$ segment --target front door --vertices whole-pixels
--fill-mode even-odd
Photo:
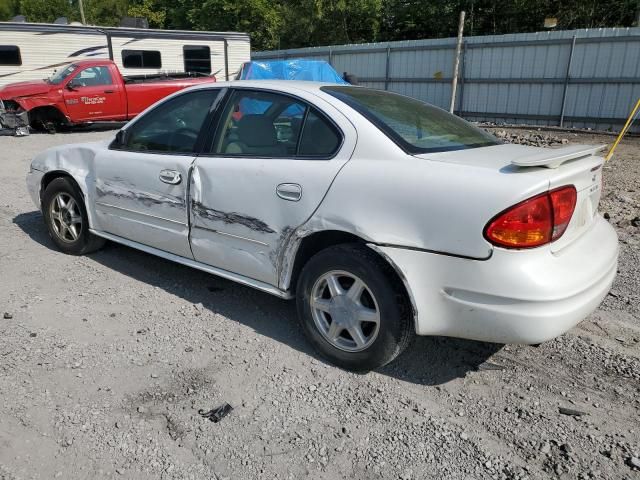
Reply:
[[[192,221],[191,244],[194,258],[201,262],[276,286],[283,250],[292,232],[311,216],[322,200],[335,176],[352,154],[355,144],[355,131],[345,116],[319,98],[304,92],[295,97],[260,89],[235,89],[219,117],[217,133],[205,152],[196,159],[192,187]]]
[[[183,93],[169,99],[126,127],[123,145],[114,145],[108,150],[102,151],[95,160],[95,228],[108,233],[187,258],[192,258],[189,243],[189,224],[187,208],[187,200],[190,172],[196,153],[196,145],[203,123],[209,112],[209,108],[218,94],[218,88]]]
[[[126,116],[125,98],[122,97],[123,93],[119,87],[115,84],[108,66],[91,66],[80,70],[68,80],[63,91],[63,95],[67,111],[71,119],[76,122],[117,120]]]

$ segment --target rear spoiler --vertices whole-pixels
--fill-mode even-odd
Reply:
[[[592,156],[606,148],[606,145],[593,146],[587,145],[573,145],[567,147],[556,149],[546,149],[542,152],[531,155],[525,156],[512,160],[511,164],[521,167],[537,167],[556,168],[568,161]]]

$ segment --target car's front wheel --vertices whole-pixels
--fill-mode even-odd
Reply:
[[[42,196],[42,210],[49,234],[58,248],[65,253],[76,255],[86,254],[99,249],[104,245],[105,240],[92,234],[89,230],[89,224],[82,194],[74,183],[69,178],[61,177],[53,180],[48,184]]]
[[[356,371],[368,371],[386,364],[398,356],[410,342],[414,334],[410,311],[405,297],[389,266],[366,246],[348,244],[331,247],[323,250],[310,259],[304,267],[299,278],[297,288],[297,301],[298,313],[305,333],[319,353],[337,366]]]

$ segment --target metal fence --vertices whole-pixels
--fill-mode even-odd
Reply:
[[[620,129],[640,93],[640,28],[609,28],[473,37],[467,37],[463,44],[456,108],[456,113],[470,120],[611,130]],[[393,91],[414,97],[445,108],[449,108],[456,38],[306,48],[252,53],[253,59],[316,58],[327,60],[339,73],[348,72],[357,75],[362,85]]]

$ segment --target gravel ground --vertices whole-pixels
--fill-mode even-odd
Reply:
[[[365,375],[350,374],[325,363],[310,350],[296,323],[294,304],[113,243],[89,257],[69,257],[54,250],[39,213],[30,202],[23,180],[32,155],[50,145],[101,139],[113,133],[100,131],[0,139],[0,466],[0,478],[263,479],[399,479],[445,478],[450,479],[640,479],[640,182],[640,139],[627,139],[605,169],[605,195],[601,207],[621,236],[620,270],[612,292],[597,311],[568,334],[540,346],[505,346],[442,338],[420,338],[392,365]],[[219,423],[211,422],[197,413],[228,401],[235,409]],[[554,136],[582,143],[611,143],[614,137],[553,132]],[[574,409],[583,415],[564,415],[559,409]]]

